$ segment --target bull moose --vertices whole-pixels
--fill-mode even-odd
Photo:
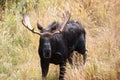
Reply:
[[[49,69],[49,64],[52,63],[58,65],[59,65],[60,69],[59,78],[59,80],[64,80],[64,76],[66,69],[66,64],[67,60],[71,61],[71,56],[73,52],[73,51],[77,51],[77,52],[82,54],[83,56],[83,61],[84,65],[86,61],[86,56],[87,56],[86,52],[85,35],[86,35],[85,30],[81,24],[80,23],[70,19],[71,16],[69,12],[67,11],[64,18],[65,18],[63,23],[60,23],[56,21],[54,21],[49,25],[45,28],[44,28],[38,23],[37,22],[37,27],[39,30],[40,31],[35,31],[33,27],[31,26],[29,18],[29,16],[26,12],[23,16],[23,18],[22,22],[25,27],[32,32],[40,36],[38,52],[40,57],[41,66],[42,72],[42,79],[45,80]]]

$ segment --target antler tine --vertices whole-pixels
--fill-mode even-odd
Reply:
[[[66,25],[69,20],[71,16],[71,15],[68,10],[64,16],[65,17],[64,21],[65,20],[60,30],[60,32],[64,31],[66,27]]]
[[[64,13],[63,16],[65,19],[63,20],[65,20],[60,30],[58,30],[51,34],[52,35],[58,34],[64,31],[66,27],[66,25],[69,20],[71,16],[71,15],[68,10],[65,15]]]
[[[29,16],[26,12],[23,16],[22,24],[29,30],[34,33],[40,35],[42,34],[38,32],[34,30],[35,29],[31,26]]]

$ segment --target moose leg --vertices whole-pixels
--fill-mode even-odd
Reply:
[[[64,76],[66,69],[66,63],[63,63],[59,65],[60,67],[60,69],[59,80],[64,80]]]
[[[87,63],[86,62],[87,55],[87,51],[86,50],[84,54],[82,54],[83,56],[83,64]]]
[[[74,55],[72,52],[71,54],[68,58],[68,60],[72,68],[76,68],[74,67],[77,65],[77,61],[76,57],[77,59],[76,55],[77,55],[74,51]]]
[[[46,80],[46,78],[48,71],[49,67],[49,63],[45,63],[41,61],[41,65],[42,73],[42,80]]]
[[[77,51],[77,52],[82,54],[83,58],[83,64],[85,64],[87,56],[87,51],[85,45],[85,43],[84,42],[80,42],[80,44],[76,45],[75,51]]]
[[[74,65],[73,60],[73,54],[71,53],[72,54],[68,57],[68,61],[72,67]]]
[[[77,53],[81,53],[83,57],[83,63],[85,66],[87,55],[87,50],[85,49],[81,50]]]

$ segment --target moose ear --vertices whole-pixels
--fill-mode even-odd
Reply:
[[[39,30],[43,30],[43,28],[37,21],[37,27]]]
[[[50,27],[50,31],[53,32],[57,30],[59,26],[58,22],[54,21],[49,27]]]

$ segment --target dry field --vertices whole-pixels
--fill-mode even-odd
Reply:
[[[120,80],[120,0],[39,0],[39,3],[34,2],[37,0],[27,0],[28,4],[26,11],[28,11],[29,12],[32,24],[36,30],[36,19],[39,18],[41,25],[46,26],[55,20],[61,22],[63,21],[62,14],[63,14],[65,10],[69,10],[71,14],[71,19],[76,20],[80,22],[84,25],[87,35],[86,34],[88,54],[86,65],[82,65],[81,57],[80,55],[77,61],[78,65],[79,66],[75,66],[75,68],[71,68],[69,64],[67,64],[67,69],[65,77],[65,80]],[[21,22],[22,17],[22,13],[26,12],[22,10],[22,4],[26,1],[24,0],[5,0],[5,6],[3,11],[1,6],[0,7],[0,80],[41,80],[41,71],[39,63],[40,60],[37,52],[39,39],[39,36],[33,34],[25,28],[23,26]],[[49,80],[55,80],[58,78],[59,72],[59,66],[54,65],[50,65],[50,69],[47,78]],[[3,0],[0,0],[0,5],[1,5],[1,1]],[[37,8],[35,8],[35,5],[37,5]]]

